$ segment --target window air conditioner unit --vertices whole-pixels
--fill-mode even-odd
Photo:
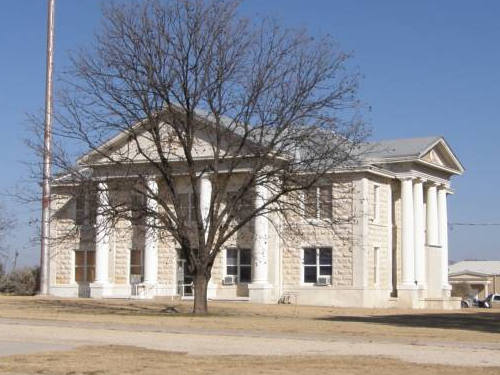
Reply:
[[[331,276],[319,276],[317,280],[317,281],[316,285],[324,286],[332,284],[331,283]]]
[[[225,285],[231,285],[235,284],[235,282],[236,276],[232,275],[228,276],[225,276],[222,281],[222,284]]]

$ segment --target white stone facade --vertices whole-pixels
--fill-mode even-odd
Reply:
[[[289,229],[278,215],[259,217],[228,241],[214,263],[208,294],[209,299],[248,300],[261,303],[291,302],[301,304],[366,307],[457,308],[460,302],[450,297],[448,281],[447,196],[451,193],[450,176],[462,173],[463,169],[443,139],[438,138],[423,144],[418,155],[381,156],[378,152],[361,167],[337,171],[329,187],[332,197],[332,228],[322,228],[303,218],[292,218],[294,230]],[[169,234],[123,219],[111,224],[102,213],[109,201],[120,195],[126,198],[126,189],[115,190],[113,181],[97,181],[95,221],[76,225],[77,203],[68,186],[54,186],[52,231],[60,240],[52,242],[50,257],[50,293],[57,296],[107,298],[151,298],[159,296],[182,298],[190,294],[189,279],[177,250],[178,246]],[[200,182],[200,204],[203,217],[207,218],[211,188],[208,176]],[[161,192],[161,181],[153,176],[148,182],[148,189]],[[265,187],[258,187],[255,204],[261,204],[268,194]],[[231,266],[238,268],[239,279],[229,279],[227,273]],[[148,210],[158,210],[155,200],[146,199]],[[231,259],[226,251],[239,248]],[[251,277],[243,282],[244,272],[250,272]],[[185,184],[180,177],[178,186]]]

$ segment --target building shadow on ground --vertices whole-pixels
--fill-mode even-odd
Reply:
[[[500,311],[498,312],[456,313],[422,314],[408,314],[386,315],[350,316],[334,316],[318,318],[319,320],[341,322],[354,322],[409,327],[435,328],[468,330],[495,333],[500,333]]]

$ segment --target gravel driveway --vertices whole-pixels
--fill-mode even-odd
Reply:
[[[5,355],[30,353],[42,351],[65,350],[84,345],[127,345],[159,350],[188,353],[194,355],[362,355],[392,357],[411,362],[465,366],[500,366],[500,343],[442,343],[419,341],[405,343],[400,341],[366,339],[362,337],[343,336],[327,337],[322,336],[270,333],[263,336],[248,332],[231,332],[212,330],[198,330],[188,328],[176,329],[143,326],[130,326],[122,324],[113,324],[15,319],[0,318],[0,356]]]

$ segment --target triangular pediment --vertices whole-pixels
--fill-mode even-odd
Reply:
[[[445,169],[457,174],[463,173],[464,169],[462,165],[458,159],[444,140],[441,138],[421,153],[419,160],[427,164]]]
[[[78,164],[95,164],[108,163],[111,161],[118,161],[124,163],[136,163],[147,162],[149,158],[150,160],[160,161],[157,145],[152,135],[147,128],[147,124],[140,123],[130,129],[119,134],[104,143],[97,149],[85,155],[78,160]],[[211,125],[207,124],[201,124],[195,131],[192,153],[193,159],[206,159],[213,158],[217,142],[215,138],[216,134]],[[172,127],[167,123],[162,123],[159,127],[160,138],[164,156],[171,161],[180,161],[185,160],[184,150],[173,132]],[[224,154],[226,150],[230,150],[232,144],[237,141],[237,137],[231,132],[226,132],[223,137],[219,138],[219,155]],[[239,156],[250,153],[245,149],[239,151]]]
[[[461,281],[459,280],[470,281],[483,281],[488,278],[489,275],[482,273],[466,270],[454,273],[453,272],[449,274],[449,277],[455,281]]]

